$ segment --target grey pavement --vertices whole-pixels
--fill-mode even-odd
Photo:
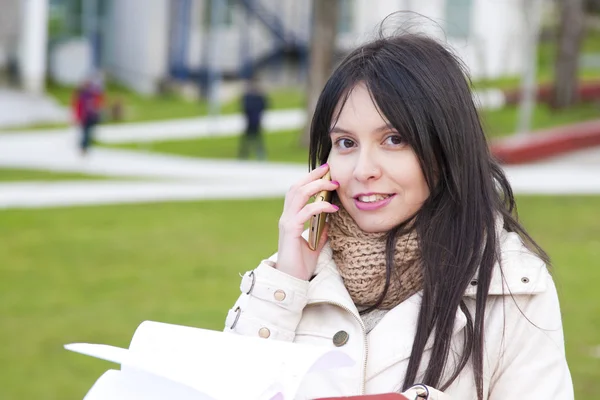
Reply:
[[[69,110],[62,106],[54,99],[48,96],[40,95],[34,95],[9,89],[0,88],[0,127],[5,128],[15,127],[40,123],[64,123],[68,122],[70,117]]]
[[[135,122],[115,124],[100,124],[95,131],[95,139],[104,143],[143,143],[157,141],[176,140],[209,137],[235,136],[244,130],[244,117],[240,114],[231,114],[211,117],[200,117],[147,122]],[[288,110],[275,110],[266,112],[263,121],[264,132],[271,132],[298,128],[303,127],[306,119],[304,109],[290,109]],[[60,128],[11,131],[7,130],[0,131],[0,139],[12,136],[18,136],[26,138],[36,138],[41,135],[50,136],[73,136],[77,134],[76,127]]]
[[[293,183],[307,172],[307,165],[249,161],[201,159],[119,149],[93,148],[88,157],[81,157],[77,150],[77,132],[73,129],[49,132],[0,134],[0,167],[21,168],[105,175],[119,180],[60,182],[20,182],[0,184],[0,208],[56,207],[61,206],[208,199],[282,197]],[[516,194],[600,194],[600,146],[535,164],[504,167]],[[270,112],[267,130],[280,130],[282,126],[297,127],[304,123],[297,110]],[[117,141],[127,136],[127,141],[144,141],[144,131],[139,125],[150,127],[154,124],[138,124],[135,129],[123,127],[121,132],[104,133],[104,141]],[[171,136],[180,125],[179,135],[192,134],[193,129],[178,121],[169,121],[147,129],[147,140],[157,140],[163,127],[171,124]],[[218,134],[225,135],[239,134],[239,116],[227,116],[219,122]],[[214,122],[198,119],[193,123],[209,125]],[[206,128],[205,134],[216,131]]]
[[[183,180],[218,181],[230,180],[236,182],[259,181],[266,179],[278,180],[298,169],[297,165],[282,163],[268,163],[254,161],[220,160],[175,156],[141,151],[101,148],[93,148],[85,158],[81,156],[76,148],[77,139],[76,135],[46,135],[40,134],[36,136],[18,137],[20,135],[0,136],[0,166],[63,172],[74,172],[119,177]]]

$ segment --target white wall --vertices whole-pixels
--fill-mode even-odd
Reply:
[[[109,71],[126,84],[142,93],[150,94],[155,92],[158,81],[168,73],[169,16],[169,0],[119,0],[113,2],[111,15],[113,29],[111,33],[112,42],[110,47],[112,52]]]
[[[507,75],[519,75],[523,67],[524,26],[522,13],[520,12],[522,0],[500,1],[478,0],[475,3],[472,29],[474,36],[471,43],[472,51],[482,56],[472,56],[472,64],[478,77],[496,78]]]
[[[412,30],[429,34],[448,44],[465,63],[474,79],[484,78],[495,78],[503,76],[520,74],[523,64],[523,24],[520,9],[522,0],[473,0],[470,22],[470,35],[467,39],[448,38],[445,17],[446,0],[355,0],[355,13],[356,17],[354,39],[347,38],[342,41],[343,48],[350,48],[357,44],[373,38],[379,23],[390,14],[399,11],[411,11],[415,14],[401,12],[385,22],[386,32],[408,27]]]
[[[93,72],[92,57],[92,49],[89,42],[86,38],[72,38],[54,45],[49,56],[49,73],[52,79],[62,84],[73,85],[73,86],[81,84]]]
[[[410,26],[418,31],[430,34],[449,44],[468,67],[473,78],[494,78],[502,76],[519,74],[523,64],[521,0],[473,0],[470,19],[470,37],[466,39],[446,38],[445,15],[446,0],[354,0],[354,32],[339,35],[337,44],[341,49],[348,50],[375,37],[380,23],[387,15],[400,10],[411,10],[418,14],[403,13],[386,22],[386,27],[392,30],[405,27],[404,19],[408,18]],[[128,84],[141,92],[150,93],[155,89],[157,80],[168,74],[169,21],[170,17],[169,0],[115,0],[112,5],[113,24],[111,48],[112,72]],[[248,34],[250,57],[257,58],[266,54],[272,50],[276,41],[266,27],[254,17],[250,17],[248,29],[244,29],[245,13],[244,8],[237,6],[232,25],[222,27],[218,40],[218,49],[214,63],[222,70],[236,71],[241,63],[241,35]],[[261,0],[261,4],[280,15],[286,28],[308,39],[309,21],[311,2],[303,0]],[[188,51],[189,67],[199,67],[206,58],[204,42],[207,32],[203,22],[204,0],[194,0],[191,18],[191,34]]]
[[[43,92],[45,86],[48,30],[48,5],[47,0],[22,0],[21,4],[21,33],[19,45],[19,63],[21,78],[21,82],[24,90],[31,93],[38,94]]]

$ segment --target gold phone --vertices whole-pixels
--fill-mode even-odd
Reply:
[[[327,213],[320,213],[312,216],[310,220],[309,237],[308,243],[311,250],[316,250],[318,246],[318,241],[321,236],[327,217]],[[316,195],[314,201],[317,202],[323,201],[330,202],[332,197],[332,192],[330,191],[323,190]],[[322,179],[331,180],[331,176],[329,170]]]

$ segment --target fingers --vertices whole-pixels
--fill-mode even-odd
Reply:
[[[297,189],[295,194],[290,199],[288,203],[290,210],[297,212],[309,201],[311,197],[315,195],[324,190],[329,191],[334,191],[339,187],[339,183],[335,181],[329,181],[321,179],[316,180],[308,183],[301,187]]]
[[[300,211],[297,215],[297,223],[301,223],[303,225],[314,215],[322,213],[334,213],[338,211],[339,207],[328,202],[322,201],[308,204],[303,208]]]
[[[339,208],[331,203],[322,201],[308,204],[296,213],[283,214],[279,221],[279,228],[281,232],[295,236],[301,236],[302,232],[303,232],[305,223],[313,216],[324,212],[327,213],[333,213],[339,210]]]
[[[323,177],[329,170],[329,165],[326,163],[316,168],[310,172],[297,182],[294,186],[296,186],[300,187],[306,185],[306,184],[315,180]]]
[[[279,221],[279,227],[281,232],[291,235],[291,237],[300,236],[304,228],[305,223],[314,215],[322,213],[332,213],[337,211],[338,207],[326,201],[316,201],[310,204],[307,204],[311,197],[322,191],[335,191],[339,186],[340,183],[326,179],[321,179],[328,171],[330,167],[326,164],[312,171],[292,186],[286,195],[283,212]]]
[[[326,180],[321,179],[326,175],[329,170],[328,164],[323,164],[323,165],[315,169],[306,175],[301,179],[291,186],[286,195],[285,202],[286,204],[290,204],[296,197],[303,187],[310,183],[315,181],[320,182],[325,182]],[[320,190],[326,190],[324,189],[318,189],[308,196],[304,202],[308,201],[308,198],[316,193]]]

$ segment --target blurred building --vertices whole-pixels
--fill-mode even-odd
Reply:
[[[75,83],[99,67],[126,85],[142,93],[154,93],[170,82],[190,82],[203,88],[216,75],[233,79],[255,74],[269,74],[269,82],[284,84],[296,83],[304,79],[311,22],[311,0],[21,0],[25,3],[48,2],[50,7],[48,12],[50,39],[49,68],[53,78],[66,83]],[[378,23],[389,14],[401,10],[411,10],[421,15],[402,14],[389,21],[388,27],[401,29],[407,27],[428,32],[448,41],[465,61],[474,78],[493,78],[520,73],[524,64],[522,0],[340,0],[337,47],[340,55],[361,42],[374,37]]]
[[[33,93],[39,93],[43,92],[46,75],[47,25],[47,11],[48,5],[47,0],[0,0],[0,69],[13,80],[27,91]]]

